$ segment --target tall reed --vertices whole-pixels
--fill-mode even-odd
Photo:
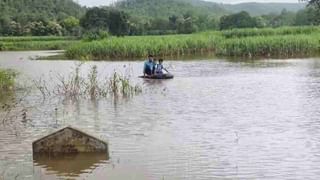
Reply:
[[[66,56],[70,58],[85,59],[99,59],[122,58],[126,58],[143,57],[147,54],[156,54],[162,56],[177,56],[190,54],[194,54],[203,52],[214,51],[216,47],[216,43],[222,40],[221,37],[210,34],[207,36],[200,34],[195,34],[191,35],[179,35],[157,36],[143,36],[121,37],[115,37],[100,41],[84,42],[77,43],[76,45],[70,47],[66,52]]]
[[[296,57],[317,55],[320,51],[320,37],[318,34],[312,35],[307,35],[303,34],[301,35],[281,35],[273,36],[261,36],[242,38],[236,38],[228,39],[221,43],[216,53],[221,56],[242,57],[279,57],[283,58],[288,57]]]
[[[229,38],[239,38],[243,37],[260,36],[265,36],[284,35],[296,35],[305,34],[320,33],[320,27],[316,26],[301,26],[299,27],[289,27],[269,28],[261,28],[263,29],[253,28],[238,29],[226,30],[221,32],[224,37]]]
[[[259,57],[265,57],[278,56],[283,57],[306,56],[311,56],[319,53],[319,46],[320,28],[311,26],[309,27],[286,27],[275,29],[270,28],[260,29],[238,29],[220,32],[216,31],[206,32],[188,35],[147,36],[113,37],[105,40],[88,42],[79,42],[67,49],[65,53],[67,57],[72,59],[89,60],[139,58],[145,57],[148,54],[154,54],[160,56],[171,56],[175,57],[183,55],[187,55],[200,54],[209,52],[221,56]]]

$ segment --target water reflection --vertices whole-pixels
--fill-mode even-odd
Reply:
[[[86,174],[92,174],[96,168],[105,166],[108,162],[109,156],[105,153],[79,153],[75,154],[68,154],[55,156],[51,156],[38,154],[33,154],[34,164],[34,172],[35,178],[41,177],[41,179],[46,179],[46,176],[50,176],[54,175],[58,177],[69,178],[74,178],[79,177]]]

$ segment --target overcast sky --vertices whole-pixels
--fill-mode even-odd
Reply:
[[[234,4],[234,3],[251,2],[287,2],[296,3],[299,1],[297,0],[206,0],[209,1],[221,3],[230,3]],[[88,6],[94,6],[107,5],[111,3],[111,2],[115,2],[117,0],[76,0],[74,1],[78,1],[80,4]]]

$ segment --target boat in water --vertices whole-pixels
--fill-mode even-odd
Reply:
[[[139,76],[139,78],[148,79],[173,79],[174,77],[175,76],[169,73],[166,74],[162,74],[147,76]]]

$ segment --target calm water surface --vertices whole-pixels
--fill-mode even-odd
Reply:
[[[0,179],[81,179],[154,180],[171,179],[178,180],[187,179],[191,180],[230,179],[320,179],[320,59],[267,60],[244,62],[222,60],[180,61],[164,62],[175,75],[175,79],[166,81],[146,81],[136,78],[141,72],[142,62],[89,62],[82,65],[83,75],[93,65],[97,65],[100,78],[111,74],[114,70],[132,75],[132,80],[144,87],[145,92],[131,99],[114,102],[109,100],[69,102],[61,101],[56,98],[43,100],[39,92],[32,89],[23,102],[28,115],[26,121],[22,121],[18,112],[16,120],[11,120],[5,123],[0,122]],[[110,145],[110,160],[103,155],[70,157],[49,161],[33,161],[31,142],[68,124],[108,141]],[[0,68],[13,68],[20,72],[19,83],[30,84],[32,79],[42,78],[48,80],[58,74],[66,75],[74,69],[76,61],[42,61],[28,60],[30,56],[49,54],[53,52],[0,52]]]

